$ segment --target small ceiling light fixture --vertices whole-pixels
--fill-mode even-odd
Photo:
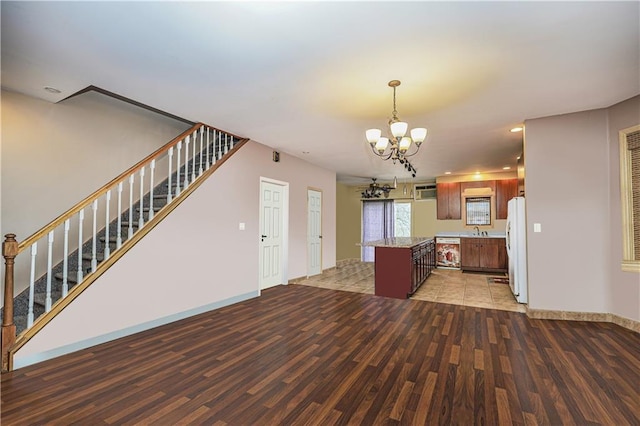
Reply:
[[[392,116],[388,123],[390,133],[390,137],[382,137],[382,130],[378,129],[368,129],[366,132],[366,137],[374,153],[384,160],[392,160],[394,164],[398,161],[412,174],[412,178],[416,176],[416,170],[407,158],[416,154],[427,135],[427,128],[415,128],[410,131],[410,136],[405,136],[408,129],[408,123],[402,121],[397,117],[396,100],[396,88],[402,83],[398,80],[393,80],[388,83],[389,87],[393,87],[393,107]],[[412,145],[415,146],[415,150],[410,154],[408,153]]]
[[[446,174],[444,175],[449,175],[453,172],[448,171],[444,173]]]
[[[61,91],[53,87],[47,86],[43,88],[45,89],[44,90],[50,93],[57,94],[61,93]]]
[[[511,129],[510,132],[516,133],[517,132],[521,132],[523,129],[523,127],[515,127]]]
[[[503,167],[503,170],[509,170],[512,168],[510,166],[507,166]]]

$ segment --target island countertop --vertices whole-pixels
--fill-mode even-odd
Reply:
[[[506,238],[506,232],[488,232],[488,235],[477,235],[473,232],[440,232],[435,235],[436,238],[440,237],[449,238]]]
[[[379,240],[366,242],[362,243],[362,246],[375,247],[388,247],[407,248],[412,247],[427,241],[433,240],[433,237],[396,237],[394,238],[387,238]]]

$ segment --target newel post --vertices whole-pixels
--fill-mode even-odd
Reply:
[[[5,259],[4,306],[1,332],[2,352],[2,371],[8,371],[10,366],[9,359],[9,350],[15,341],[16,337],[16,327],[13,320],[14,276],[14,260],[18,253],[18,243],[15,239],[15,234],[7,234],[2,245],[2,254]]]

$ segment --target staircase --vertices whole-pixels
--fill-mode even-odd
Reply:
[[[36,321],[47,313],[56,315],[51,310],[61,299],[73,294],[73,290],[80,282],[90,286],[94,274],[110,267],[102,263],[116,252],[120,256],[136,242],[126,243],[145,235],[153,220],[153,226],[176,206],[163,210],[167,205],[176,205],[203,181],[223,162],[247,140],[198,123],[191,129],[115,179],[93,195],[96,200],[84,199],[79,209],[75,207],[20,244],[20,249],[15,251],[32,256],[31,285],[13,299],[13,322],[15,326],[14,342],[17,334],[20,346],[26,342],[23,333],[33,325],[44,326]],[[53,229],[65,225],[65,247],[69,226],[69,218],[78,215],[80,239],[82,243],[80,249],[76,246],[63,260],[47,269],[46,273],[35,280],[33,274],[38,240],[48,235],[53,240]],[[122,204],[123,183],[129,182],[129,193],[133,194],[135,173],[139,173],[139,188],[145,188],[145,167],[143,163],[150,164],[149,190],[133,202],[133,196],[125,201],[126,206],[116,218],[111,220],[100,229],[96,230],[96,215],[98,199],[104,197],[103,206],[109,218],[109,205],[114,204],[111,200],[111,190],[117,190],[118,206]],[[167,178],[157,184],[153,182],[154,161],[168,157],[169,174]],[[11,318],[5,318],[4,307],[2,311],[3,323],[3,370],[7,369],[5,360],[7,353],[5,335],[12,326],[6,322]],[[89,220],[93,219],[93,232],[85,239],[81,239],[85,209]],[[11,275],[10,287],[13,287],[13,271],[7,268],[7,275]],[[3,247],[3,253],[7,259],[7,249]],[[184,147],[182,159],[180,155],[184,140]],[[54,245],[50,240],[49,253]],[[33,248],[29,251],[25,241]],[[5,308],[6,302],[7,287],[5,288]],[[47,246],[41,251],[47,254]],[[152,219],[162,212],[161,217]],[[142,228],[146,231],[137,235]],[[36,248],[34,255],[33,244]]]
[[[16,326],[16,333],[19,334],[26,330],[29,302],[29,289],[27,288],[14,298],[14,322]],[[46,299],[46,290],[47,274],[43,274],[35,283],[33,310],[35,319],[45,313]],[[51,294],[53,304],[62,297],[63,273],[63,262],[59,262],[52,270],[53,276]],[[154,213],[159,212],[167,203],[167,196],[169,189],[168,178],[154,188],[153,203]],[[92,237],[82,245],[82,263],[81,267],[84,277],[92,272]],[[68,267],[69,273],[67,279],[69,290],[77,284],[78,254],[77,250],[68,255]],[[105,234],[106,228],[102,228],[97,235],[97,247],[96,260],[97,266],[104,261],[104,253],[107,243]],[[120,230],[121,244],[128,240],[128,233],[130,214],[128,208],[121,216]],[[111,253],[116,249],[118,232],[117,219],[110,222],[108,242]],[[139,227],[140,215],[140,203],[136,202],[133,207],[133,220],[131,225],[135,232]],[[179,173],[173,173],[172,180],[172,191],[175,195],[177,185],[174,180],[178,177],[184,182],[184,165]],[[144,219],[148,218],[150,191],[144,195],[143,204]],[[213,154],[208,157],[204,157],[204,161],[213,159]],[[199,167],[200,161],[196,161],[196,168]]]

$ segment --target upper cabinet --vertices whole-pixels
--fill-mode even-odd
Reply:
[[[453,182],[451,183],[437,183],[437,219],[443,220],[444,219],[452,219],[461,220],[461,186],[460,182]]]
[[[518,179],[505,179],[496,181],[496,219],[507,219],[508,209],[508,201],[512,198],[518,196]]]

